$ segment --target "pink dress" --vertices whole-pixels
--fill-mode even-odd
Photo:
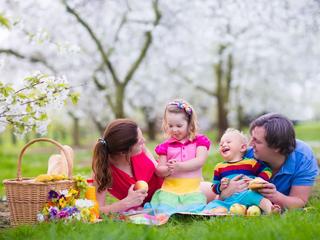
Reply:
[[[150,203],[145,205],[145,208],[152,208],[156,212],[161,212],[171,214],[178,212],[199,212],[206,206],[206,198],[200,190],[200,182],[202,179],[202,168],[194,171],[180,173],[176,173],[166,177],[161,188],[157,191],[155,193]],[[188,140],[184,144],[174,139],[169,139],[157,146],[155,150],[158,155],[166,155],[167,160],[174,159],[179,162],[184,162],[195,158],[196,156],[197,147],[204,146],[209,150],[210,145],[210,141],[205,135],[197,135],[193,141]]]
[[[202,135],[197,135],[193,141],[188,140],[184,143],[181,143],[175,139],[171,138],[160,144],[155,148],[155,152],[159,155],[166,155],[168,161],[172,159],[174,159],[180,162],[182,162],[187,161],[196,157],[196,151],[197,147],[202,146],[206,147],[209,151],[210,145],[210,141],[206,136]],[[198,177],[202,177],[202,169],[197,169],[199,170],[188,173],[183,173],[183,177],[191,178]],[[182,173],[177,173],[172,175],[170,176],[179,178],[181,174]]]

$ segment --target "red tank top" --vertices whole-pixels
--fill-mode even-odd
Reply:
[[[112,179],[113,183],[111,188],[108,188],[108,191],[115,197],[120,200],[127,196],[129,187],[137,181],[139,180],[143,180],[147,182],[149,187],[148,194],[144,201],[142,205],[146,202],[150,201],[155,191],[161,187],[163,179],[155,175],[155,167],[153,163],[143,151],[142,153],[131,157],[131,164],[133,173],[133,177],[129,176],[128,174],[112,165],[111,164]]]

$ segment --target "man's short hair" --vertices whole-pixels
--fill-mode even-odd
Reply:
[[[295,131],[292,122],[286,117],[280,114],[276,113],[269,113],[259,117],[251,122],[250,127],[250,134],[255,127],[264,127],[266,133],[265,138],[268,146],[272,148],[279,149],[281,154],[288,156],[294,150],[296,146]]]

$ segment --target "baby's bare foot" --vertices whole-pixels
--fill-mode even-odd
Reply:
[[[280,206],[276,204],[274,204],[271,209],[271,214],[281,214],[281,210],[282,210]]]

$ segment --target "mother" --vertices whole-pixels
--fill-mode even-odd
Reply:
[[[128,119],[116,119],[107,126],[102,136],[95,145],[93,158],[92,167],[97,186],[97,200],[100,207],[100,211],[104,213],[125,211],[132,208],[136,208],[151,200],[153,193],[161,187],[163,179],[155,175],[155,168],[157,164],[152,155],[146,148],[144,144],[145,140],[140,129],[135,122]],[[203,182],[200,187],[206,195],[210,202],[215,196],[210,189],[211,184],[207,182]],[[148,193],[144,190],[133,190],[134,183],[139,180],[143,180],[147,182],[149,186]],[[120,200],[106,206],[105,199],[107,192]]]

